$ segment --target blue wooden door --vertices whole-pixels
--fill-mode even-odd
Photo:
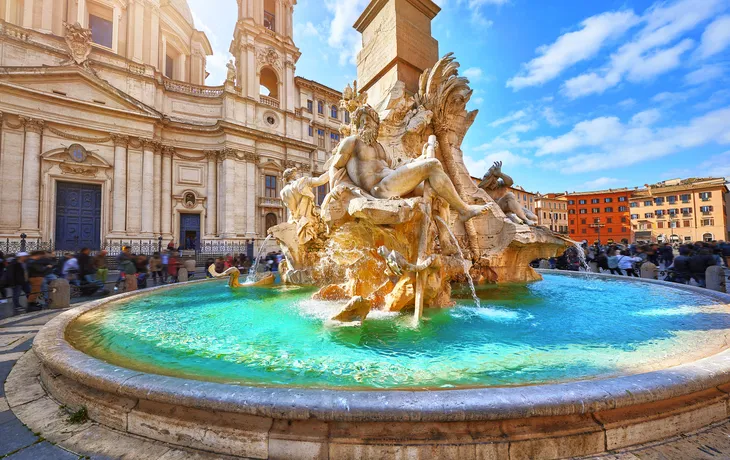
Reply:
[[[180,246],[187,250],[198,250],[200,246],[200,214],[180,214]]]
[[[56,193],[56,233],[55,238],[57,250],[70,251],[76,251],[85,247],[95,250],[101,249],[101,185],[96,185],[58,182]]]

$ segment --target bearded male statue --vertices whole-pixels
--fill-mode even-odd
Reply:
[[[368,196],[380,199],[398,199],[403,197],[423,195],[423,181],[428,181],[434,193],[446,201],[459,215],[463,222],[487,212],[494,204],[470,205],[462,200],[439,160],[434,158],[428,158],[424,155],[409,162],[396,166],[381,144],[377,140],[380,123],[378,113],[367,104],[358,108],[352,116],[357,132],[343,140],[334,152],[330,164],[329,176],[332,190],[342,184],[354,185]]]
[[[537,216],[529,210],[522,206],[509,188],[515,183],[512,178],[501,171],[502,162],[495,162],[484,176],[479,187],[488,193],[497,203],[505,214],[509,216],[511,220],[518,224],[536,225],[537,221]]]

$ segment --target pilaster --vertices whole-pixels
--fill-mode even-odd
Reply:
[[[114,236],[123,236],[126,232],[127,198],[127,151],[129,140],[128,136],[114,134],[111,136],[114,144],[114,161],[113,182],[112,205],[112,232]]]
[[[23,158],[23,186],[21,192],[21,231],[32,237],[38,237],[40,233],[39,211],[40,207],[40,175],[42,144],[42,135],[45,122],[36,119],[20,117],[25,127],[25,136]]]

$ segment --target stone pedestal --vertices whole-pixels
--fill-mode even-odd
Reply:
[[[187,282],[188,280],[188,270],[185,268],[180,268],[178,271],[178,282]]]
[[[64,309],[70,307],[70,286],[67,280],[63,279],[56,279],[49,283],[49,294],[50,308],[55,309]]]
[[[640,274],[641,278],[650,279],[658,279],[658,268],[655,264],[648,262],[641,265]]]
[[[711,266],[706,271],[706,285],[707,289],[708,289],[720,292],[727,292],[727,288],[726,283],[727,282],[724,268],[720,266]]]
[[[431,21],[441,10],[432,0],[372,0],[355,24],[355,29],[362,34],[363,47],[357,57],[358,83],[360,90],[368,93],[368,102],[376,108],[396,82],[401,81],[405,83],[406,90],[414,94],[417,90],[420,76],[424,70],[433,66],[439,60],[438,43],[431,35]]]

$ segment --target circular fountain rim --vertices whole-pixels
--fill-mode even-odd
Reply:
[[[464,389],[400,390],[357,390],[243,386],[194,380],[140,372],[107,363],[76,350],[64,339],[67,326],[82,314],[122,299],[177,287],[177,285],[160,287],[120,295],[88,303],[63,313],[48,323],[37,335],[33,347],[43,366],[55,373],[63,375],[96,390],[121,396],[201,409],[298,420],[313,418],[332,421],[466,421],[510,419],[538,416],[555,416],[595,412],[670,399],[717,387],[730,382],[730,348],[700,360],[652,372],[604,379],[580,380],[564,383],[509,387],[491,387]],[[653,280],[633,279],[630,281],[663,285],[713,298],[730,307],[730,295],[693,287]],[[543,272],[568,276],[584,276],[627,279],[610,275],[551,271]],[[208,282],[202,280],[184,284]]]

